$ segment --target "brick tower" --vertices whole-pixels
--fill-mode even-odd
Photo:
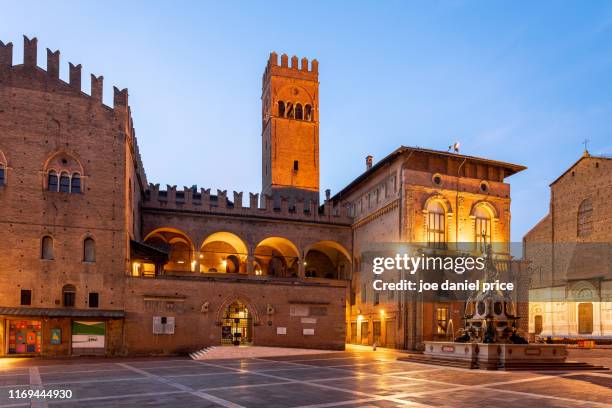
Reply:
[[[262,193],[274,196],[276,202],[281,197],[287,197],[292,201],[298,199],[319,201],[319,128],[318,105],[318,61],[313,59],[310,68],[306,58],[302,58],[298,68],[298,57],[292,56],[290,65],[286,54],[282,54],[279,66],[277,53],[272,52],[263,76],[262,85]]]

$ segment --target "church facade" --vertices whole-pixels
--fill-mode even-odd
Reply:
[[[88,355],[165,354],[191,352],[210,345],[249,344],[343,350],[346,342],[383,344],[399,348],[418,348],[424,339],[452,335],[452,325],[459,326],[459,304],[434,304],[376,297],[366,283],[370,274],[361,256],[369,242],[385,241],[421,242],[442,250],[448,242],[473,241],[508,243],[510,223],[510,188],[504,180],[524,167],[455,153],[402,147],[374,165],[370,157],[365,171],[338,194],[319,200],[319,127],[318,62],[271,53],[262,80],[262,194],[169,186],[149,183],[145,173],[130,112],[127,89],[114,89],[112,108],[102,103],[103,77],[91,75],[91,94],[81,91],[81,65],[69,64],[69,82],[59,79],[59,51],[47,50],[47,69],[38,67],[37,40],[24,37],[24,63],[13,64],[13,45],[0,42],[0,204],[5,243],[0,248],[0,355]]]
[[[560,341],[593,340],[597,342],[611,342],[612,335],[612,252],[610,223],[612,212],[608,204],[612,190],[612,158],[592,156],[586,149],[584,155],[550,185],[550,212],[523,237],[524,258],[531,263],[531,283],[529,293],[529,332],[533,335]]]

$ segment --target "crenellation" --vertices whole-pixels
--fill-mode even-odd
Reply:
[[[68,86],[79,93],[79,95],[86,97],[89,96],[82,91],[82,64],[75,64],[69,62],[69,81],[67,83],[60,78],[60,50],[55,51],[46,47],[47,55],[47,61],[46,74],[50,81],[56,81],[60,84]],[[36,68],[39,72],[44,74],[45,70],[38,66],[37,61],[37,49],[38,41],[36,37],[30,38],[24,35],[23,38],[23,66],[31,68]],[[13,42],[4,43],[0,40],[0,70],[10,69],[14,67],[13,62]],[[96,102],[102,104],[103,98],[103,75],[97,76],[91,74],[91,83],[92,85],[90,97]],[[115,106],[123,106],[128,107],[128,98],[127,89],[120,90],[115,89]]]
[[[243,192],[239,192],[233,191],[233,195],[234,207],[236,209],[242,209],[243,207],[243,201],[242,203],[243,197]]]
[[[13,63],[13,46],[12,42],[4,43],[0,40],[0,69],[6,67],[12,67]]]
[[[308,72],[308,59],[304,57],[301,60],[301,71],[306,72]]]
[[[294,55],[291,59],[291,69],[296,70],[298,69],[298,57]]]
[[[219,209],[226,209],[228,208],[227,195],[227,190],[217,190],[217,205]]]
[[[268,67],[273,66],[277,66],[278,64],[278,55],[276,52],[272,51],[270,54],[269,58]]]
[[[102,103],[103,97],[103,81],[104,77],[101,75],[97,77],[93,74],[90,74],[91,78],[91,97],[97,102]],[[132,130],[131,134],[135,134],[133,126],[132,118],[130,116],[130,127]]]
[[[116,109],[120,107],[127,108],[128,106],[128,89],[126,88],[120,90],[116,87],[113,87],[114,95],[114,99],[113,97],[114,104],[113,108]]]
[[[317,74],[318,74],[318,61],[317,59],[313,59],[311,63],[311,72]]]
[[[24,35],[24,66],[28,67],[33,68],[37,67],[37,40],[36,36],[31,39]]]
[[[288,68],[288,58],[287,54],[282,54],[281,57],[281,67],[286,68]]]
[[[81,90],[81,86],[82,68],[81,64],[75,65],[69,62],[69,85],[75,90],[80,92]]]
[[[54,52],[47,48],[47,72],[49,76],[55,79],[59,79],[60,61],[60,51],[58,50],[54,51]]]
[[[252,209],[258,209],[259,198],[259,194],[257,193],[249,193],[249,208]]]

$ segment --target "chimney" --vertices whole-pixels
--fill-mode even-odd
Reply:
[[[371,169],[372,168],[373,160],[373,156],[369,155],[367,156],[366,157],[366,171]]]
[[[325,192],[325,196],[327,201],[330,200],[331,195],[331,191],[330,189],[326,189]]]

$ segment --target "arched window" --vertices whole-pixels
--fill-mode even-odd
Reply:
[[[278,116],[281,117],[285,117],[285,103],[282,101],[278,101]]]
[[[305,105],[304,120],[308,121],[312,121],[312,107],[309,103]]]
[[[287,102],[286,107],[286,117],[289,118],[293,119],[294,117],[294,107],[292,102]]]
[[[298,103],[297,105],[296,103],[295,114],[295,119],[302,120],[303,118],[303,112],[302,105]]]
[[[478,245],[479,250],[483,244],[486,245],[491,243],[491,213],[483,206],[481,205],[476,208],[474,212],[475,222],[475,241]]]
[[[446,240],[446,235],[445,212],[442,204],[438,201],[430,201],[427,206],[427,239],[429,245],[438,248],[444,247]]]
[[[54,170],[50,170],[48,174],[48,190],[50,191],[54,191],[54,192],[58,191],[58,178],[57,174]]]
[[[54,259],[53,250],[53,239],[49,236],[44,236],[41,241],[41,259],[52,260]]]
[[[590,235],[592,231],[592,227],[593,221],[592,222],[593,210],[592,202],[588,199],[584,199],[581,203],[578,210],[577,227],[577,237],[585,237]]]
[[[70,192],[73,193],[77,193],[77,194],[81,192],[81,183],[80,176],[77,172],[72,175],[71,181],[71,185]]]
[[[83,261],[88,262],[95,262],[95,242],[93,238],[87,237],[89,238],[85,238],[84,242],[83,251]]]
[[[76,294],[76,289],[74,285],[68,284],[63,286],[62,290],[62,294],[63,306],[66,307],[73,307],[75,306]]]
[[[70,191],[70,177],[68,173],[64,172],[62,172],[60,176],[59,191],[62,192],[69,193]]]
[[[0,186],[1,186],[5,185],[6,181],[6,174],[5,165],[1,163],[0,164]]]

